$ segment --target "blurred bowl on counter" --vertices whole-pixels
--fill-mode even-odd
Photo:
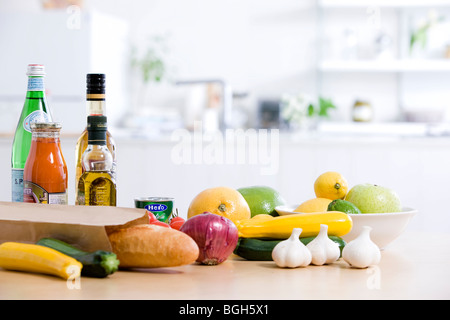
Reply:
[[[403,114],[405,121],[410,122],[433,123],[435,123],[442,122],[445,116],[445,112],[443,110],[435,109],[427,109],[423,108],[425,109],[409,110],[404,110]]]

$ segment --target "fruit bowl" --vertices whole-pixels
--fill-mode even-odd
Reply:
[[[347,214],[352,218],[353,224],[352,230],[347,234],[340,238],[344,239],[347,243],[356,238],[360,233],[363,226],[370,226],[372,229],[370,236],[373,242],[382,250],[399,236],[404,231],[412,217],[418,213],[415,209],[404,207],[401,212],[389,213],[376,213],[372,214],[368,213],[360,214]],[[279,215],[302,214],[294,211],[298,206],[294,205],[292,206],[277,206],[275,209]]]
[[[376,213],[372,214],[368,213],[362,214],[348,214],[352,217],[353,225],[352,230],[347,234],[342,237],[347,243],[357,237],[361,231],[363,226],[370,226],[372,229],[370,233],[371,240],[382,250],[402,234],[402,233],[406,228],[411,218],[419,212],[414,209],[404,207],[401,212],[389,213]]]

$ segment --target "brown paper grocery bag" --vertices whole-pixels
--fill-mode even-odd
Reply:
[[[145,209],[99,206],[85,206],[46,204],[0,202],[0,243],[11,241],[27,243],[36,243],[40,238],[51,237],[65,241],[86,251],[105,250],[111,251],[111,247],[108,238],[108,233],[125,226],[143,223],[148,223],[148,216]]]

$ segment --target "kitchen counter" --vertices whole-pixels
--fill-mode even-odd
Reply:
[[[21,299],[113,299],[212,300],[293,300],[316,299],[450,299],[450,275],[448,268],[450,261],[450,234],[438,234],[410,232],[402,235],[382,252],[382,258],[379,265],[365,269],[352,269],[342,259],[333,264],[325,266],[309,266],[304,268],[290,269],[277,268],[273,262],[246,261],[234,255],[219,266],[206,266],[194,264],[180,267],[126,271],[120,271],[105,279],[81,278],[79,282],[68,285],[65,280],[51,276],[0,270],[0,300]]]

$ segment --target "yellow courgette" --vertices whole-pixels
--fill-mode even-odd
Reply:
[[[291,235],[293,228],[302,228],[301,237],[317,236],[320,230],[320,225],[324,224],[328,225],[328,235],[340,237],[350,232],[353,224],[350,216],[342,212],[334,211],[326,211],[328,212],[310,213],[302,213],[275,217],[253,218],[241,220],[236,222],[239,233],[239,237],[246,238],[262,238],[287,239]]]
[[[80,276],[82,267],[82,264],[73,258],[59,252],[59,251],[39,245],[14,242],[5,242],[0,245],[0,267],[9,270],[31,272],[48,274],[60,277],[67,280],[70,279],[74,279]]]

